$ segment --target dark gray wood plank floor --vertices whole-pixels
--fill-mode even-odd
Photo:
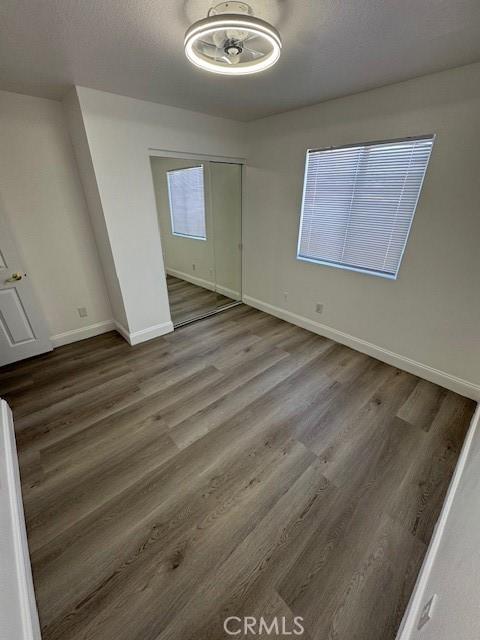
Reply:
[[[222,623],[226,616],[284,616],[290,625],[294,616],[303,616],[306,640],[393,640],[428,544],[474,408],[471,401],[359,353],[247,307],[240,306],[132,349],[115,333],[106,334],[0,370],[0,392],[13,407],[33,573],[44,640],[215,640],[227,638]]]
[[[206,289],[170,275],[167,275],[167,288],[171,315],[174,325],[179,324],[200,317],[226,305],[231,304],[234,300],[216,292]]]

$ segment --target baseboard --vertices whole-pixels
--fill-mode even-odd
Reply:
[[[8,536],[0,536],[1,555],[3,568],[11,566],[16,568],[0,574],[0,620],[5,636],[0,633],[1,637],[23,640],[41,640],[41,636],[33,584],[26,531],[12,415],[6,402],[0,399],[0,461],[4,457],[6,483],[0,487],[0,491],[7,493],[2,495],[2,535],[8,531]],[[13,539],[13,550],[8,544],[11,535]],[[4,446],[4,456],[1,450]],[[8,506],[3,503],[7,500]],[[9,524],[8,529],[3,528]]]
[[[167,268],[166,271],[167,274],[173,276],[209,290],[215,291],[215,283],[177,270]]]
[[[55,335],[50,337],[52,343],[54,348],[92,337],[115,329],[115,324],[113,320],[104,321],[92,324],[76,329]]]
[[[115,327],[118,332],[131,346],[138,344],[166,334],[172,332],[174,329],[172,321],[168,321],[136,332],[130,332],[118,322],[115,322]]]
[[[416,628],[426,595],[426,589],[448,521],[449,516],[459,487],[480,421],[480,405],[478,405],[471,422],[452,478],[447,492],[439,518],[437,522],[412,594],[397,635],[396,640],[409,640]]]
[[[317,322],[246,295],[242,298],[244,303],[306,329],[331,339],[401,369],[477,401],[480,401],[480,386],[458,377],[403,356],[351,335],[342,332]]]

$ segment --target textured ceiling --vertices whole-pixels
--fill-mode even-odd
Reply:
[[[270,21],[281,31],[284,45],[283,54],[276,67],[261,74],[243,78],[216,76],[192,67],[183,56],[183,34],[192,22],[205,16],[211,3],[207,0],[2,0],[0,7],[0,89],[59,99],[75,84],[241,120],[247,120],[480,60],[480,0],[251,0],[257,15]]]

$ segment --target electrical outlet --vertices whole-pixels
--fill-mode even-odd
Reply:
[[[315,309],[316,309],[316,313],[320,314],[324,313],[323,312],[324,305],[320,303],[317,303]]]
[[[429,600],[425,604],[421,612],[418,623],[417,628],[419,630],[423,628],[431,619],[433,615],[434,609],[436,603],[438,598],[437,594],[433,594]]]
[[[86,307],[81,307],[77,309],[78,311],[79,316],[82,318],[84,318],[88,316],[87,309]]]
[[[192,264],[192,270],[195,271],[196,269],[196,264]]]

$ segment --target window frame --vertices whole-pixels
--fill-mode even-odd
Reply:
[[[413,222],[427,172],[436,138],[436,134],[431,133],[414,136],[382,140],[378,140],[317,148],[310,148],[306,150],[305,159],[302,198],[298,230],[298,239],[297,244],[296,259],[302,262],[321,265],[364,274],[368,275],[372,275],[390,280],[397,280],[405,251],[408,243]],[[410,141],[420,141],[422,140],[432,140],[432,145],[430,154],[418,192],[415,204],[403,247],[395,274],[391,274],[376,270],[363,267],[352,266],[329,260],[318,258],[311,258],[300,255],[300,251],[305,200],[307,179],[307,172],[310,153],[314,153],[328,151],[335,151],[343,149],[400,143]]]
[[[169,206],[171,226],[171,232],[173,236],[194,240],[207,241],[207,207],[205,189],[205,171],[203,163],[198,165],[175,168],[166,171],[166,177]],[[169,173],[175,173],[181,171],[187,171],[193,169],[202,169],[203,201],[203,207],[205,236],[199,236],[191,234],[182,233],[175,230],[170,184],[168,177]]]

